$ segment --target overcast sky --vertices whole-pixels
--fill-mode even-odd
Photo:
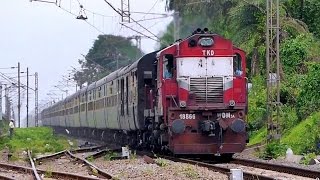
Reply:
[[[127,28],[123,27],[118,23],[122,20],[103,0],[71,0],[61,0],[61,4],[62,9],[54,4],[44,3],[25,0],[0,0],[0,72],[4,73],[8,76],[14,77],[18,74],[9,74],[17,71],[15,70],[7,70],[2,68],[16,66],[19,61],[23,72],[29,66],[30,74],[39,73],[39,101],[49,99],[47,93],[55,89],[53,86],[57,85],[62,80],[62,76],[67,74],[72,70],[71,66],[79,69],[78,59],[82,58],[81,54],[86,54],[99,34],[101,33],[127,36],[138,34]],[[132,12],[142,12],[165,13],[165,0],[130,0],[130,7]],[[153,33],[157,35],[163,32],[172,19],[170,16],[169,18],[160,19],[141,22],[142,25],[146,27]],[[156,42],[152,40],[142,39],[142,48],[144,52],[151,52],[156,46]],[[77,20],[70,12],[78,15],[80,11],[79,2],[84,6],[85,12],[88,17],[88,23],[82,20]],[[132,13],[132,17],[136,20],[153,18],[160,16]],[[150,36],[152,35],[132,22],[129,26]],[[34,92],[30,92],[30,112],[34,106]],[[108,0],[117,8],[121,7],[120,0]],[[24,96],[22,100],[23,113],[25,110],[26,101]],[[31,76],[30,81],[31,86],[34,87],[34,80]],[[55,91],[54,93],[61,95],[63,92]],[[7,83],[4,79],[0,78],[3,83]],[[21,120],[26,115],[22,113]],[[26,82],[25,78],[21,81]],[[16,96],[11,98],[16,99]]]

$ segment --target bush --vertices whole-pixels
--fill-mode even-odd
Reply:
[[[259,129],[265,125],[266,119],[266,94],[265,81],[262,77],[258,76],[254,77],[253,76],[252,82],[253,86],[249,93],[248,116],[249,131],[255,131]]]
[[[314,153],[307,153],[309,154],[305,154],[303,158],[300,162],[300,164],[308,165],[311,159],[315,159],[316,158],[316,154]]]
[[[302,89],[297,99],[297,105],[296,103],[297,111],[297,116],[298,116],[300,120],[304,119],[310,115],[311,113],[316,112],[320,110],[320,91],[319,93],[320,87],[320,80],[319,76],[320,68],[320,63],[309,63],[308,66],[308,72],[305,77],[301,84]]]
[[[267,159],[275,159],[281,156],[285,155],[286,149],[287,151],[287,146],[283,144],[282,144],[279,142],[273,142],[271,143],[266,145],[264,150],[261,155],[260,153],[260,158]]]

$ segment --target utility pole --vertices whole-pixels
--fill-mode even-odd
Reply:
[[[21,111],[20,107],[21,109],[20,104],[20,100],[21,102],[20,97],[20,62],[18,62],[18,126],[20,129],[20,109]]]
[[[0,120],[4,119],[2,117],[2,83],[0,80]]]
[[[276,139],[280,139],[281,134],[280,133],[280,126],[279,122],[280,114],[280,108],[281,104],[280,99],[280,58],[279,54],[280,32],[279,9],[279,0],[266,0],[267,18],[266,27],[267,25],[266,44],[266,65],[267,73],[266,71],[267,85],[267,133],[268,131],[267,142]]]
[[[130,23],[130,0],[121,0],[121,12],[122,22],[129,23]]]
[[[142,56],[141,47],[141,36],[135,36],[136,44],[138,53],[137,54],[138,57],[135,59],[137,59]]]
[[[179,38],[180,40],[180,19],[179,12],[177,11],[173,14],[174,28],[174,41],[178,40]]]
[[[8,88],[7,85],[5,85],[5,112],[6,116],[8,119],[9,121],[11,118],[11,105],[9,95],[9,91],[10,85]]]
[[[38,109],[39,111],[38,107],[39,109],[38,104],[38,74],[36,71],[35,76],[35,126],[38,127]]]
[[[27,111],[27,118],[26,127],[28,127],[29,121],[29,116],[28,118],[29,114],[29,70],[27,66],[27,73],[26,71],[27,75],[27,91],[26,89],[27,93],[27,99],[26,97],[27,103],[26,107]]]

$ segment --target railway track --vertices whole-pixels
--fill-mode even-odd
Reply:
[[[213,171],[219,172],[228,175],[230,175],[230,169],[232,168],[222,167],[215,164],[203,162],[197,160],[193,160],[184,158],[178,158],[170,156],[159,156],[159,157],[170,160],[176,162],[180,162],[195,165],[202,166],[200,167],[205,167]],[[274,180],[274,178],[267,176],[247,172],[243,172],[243,175],[244,179],[251,180],[255,180],[259,179],[260,180]]]
[[[233,158],[232,163],[248,166],[264,169],[274,171],[291,174],[294,175],[311,178],[317,179],[315,178],[320,178],[320,172],[301,168],[283,165],[280,165],[263,162],[245,159],[237,158]]]
[[[262,170],[268,170],[273,172],[273,174],[277,173],[281,174],[285,174],[299,176],[301,179],[306,178],[311,178],[315,179],[320,177],[320,172],[296,167],[281,165],[272,164],[264,162],[238,158],[233,158],[230,163],[235,165],[233,167],[245,166],[248,168],[256,168]],[[178,162],[186,163],[196,165],[207,168],[213,171],[220,172],[224,174],[229,175],[232,168],[225,166],[221,166],[215,162],[205,162],[200,160],[196,160],[185,158],[178,158],[169,156],[157,155],[159,157],[173,161]],[[269,176],[267,172],[267,174],[258,174],[253,170],[249,172],[244,171],[243,174],[245,179],[256,179],[263,180],[276,179],[276,176]],[[98,158],[104,155],[109,151],[120,151],[120,149],[113,149],[109,150],[105,149],[100,149],[100,150],[88,155],[80,159],[84,160],[89,157],[91,157],[94,159]],[[145,152],[138,151],[138,155],[146,155],[153,158],[153,154]],[[86,150],[76,150],[69,153],[80,153]],[[62,154],[67,152],[65,151],[57,154],[57,155]],[[88,148],[88,151],[92,150],[93,148]],[[256,145],[248,148],[255,148]],[[258,146],[262,146],[260,143]],[[90,166],[93,167],[95,166]]]
[[[233,158],[230,163],[225,164],[225,163],[221,164],[215,161],[205,162],[202,160],[195,160],[187,158],[179,158],[170,156],[160,155],[156,156],[159,157],[170,160],[176,162],[181,162],[208,168],[208,169],[228,175],[230,175],[230,169],[238,168],[240,164],[244,167],[240,167],[244,169],[243,174],[244,179],[255,180],[269,180],[278,179],[279,176],[288,177],[283,179],[291,179],[295,176],[299,179],[310,178],[315,179],[320,177],[320,171],[315,171],[294,167],[281,165],[277,165],[273,164],[250,160],[243,159],[237,158]],[[140,155],[146,155],[154,158],[154,156],[149,153],[145,152],[139,152]],[[261,171],[254,171],[255,168]],[[260,173],[264,171],[264,174]]]
[[[97,147],[83,148],[82,148],[74,150],[67,150],[59,152],[49,155],[37,158],[34,160],[38,163],[42,162],[41,163],[52,160],[53,159],[57,159],[61,158],[65,156],[72,159],[81,164],[83,164],[89,168],[92,174],[93,174],[98,177],[92,177],[85,175],[81,175],[73,173],[65,172],[50,171],[51,177],[57,178],[68,179],[81,179],[79,180],[86,179],[102,179],[100,178],[106,179],[110,179],[114,178],[114,176],[102,170],[88,161],[86,159],[76,155],[78,153],[82,154],[84,153],[88,153],[95,154],[96,152],[93,153],[92,151],[96,151],[100,149],[105,148],[105,146],[95,146]],[[37,170],[38,172],[45,173],[46,171],[38,169]],[[103,150],[101,150],[97,152],[101,152]],[[88,157],[90,156],[92,155],[88,155]]]

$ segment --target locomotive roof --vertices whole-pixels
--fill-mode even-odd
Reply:
[[[173,48],[177,48],[178,45],[185,43],[185,42],[191,40],[189,39],[198,38],[212,36],[215,38],[222,39],[226,41],[229,41],[232,48],[235,49],[242,51],[244,51],[243,50],[233,45],[232,41],[228,39],[227,39],[220,35],[215,33],[207,32],[202,31],[198,32],[195,32],[191,35],[183,39],[176,40],[174,43],[164,48],[157,53],[157,57],[159,57],[161,53],[166,52],[164,51],[169,51],[169,49]]]
[[[96,81],[92,83],[88,86],[87,91],[89,91],[95,88],[96,86]]]
[[[66,97],[65,100],[66,101],[70,100],[76,97],[80,94],[80,91],[78,91],[74,93],[69,96]]]

